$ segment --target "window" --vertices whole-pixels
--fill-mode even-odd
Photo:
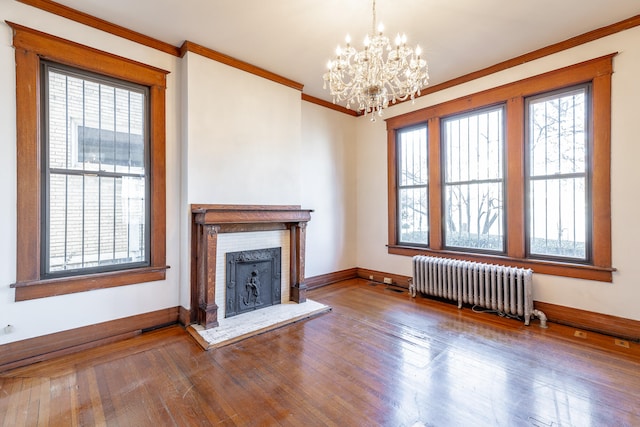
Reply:
[[[429,254],[530,268],[540,273],[604,281],[612,281],[610,197],[610,130],[612,55],[603,57],[396,117],[387,120],[389,164],[389,253],[403,255]],[[423,129],[424,135],[410,153],[425,151],[422,162],[415,162],[406,154],[409,137],[417,129]],[[416,234],[416,219],[406,213],[420,210],[426,211],[416,218],[429,223],[419,227],[423,234]],[[425,185],[423,192],[416,198],[413,184]],[[425,176],[424,181],[412,182],[407,176]]]
[[[503,133],[504,135],[503,107],[447,117],[442,120],[442,141],[444,148],[443,174],[444,188],[445,246],[451,248],[462,248],[500,252],[504,251],[504,229],[503,222],[504,196]]]
[[[16,283],[16,301],[165,279],[166,270],[165,237],[165,92],[167,72],[74,43],[11,23],[14,33],[14,45],[16,52],[16,79],[18,175],[17,226],[18,239]],[[40,87],[41,94],[32,90]]]
[[[148,152],[147,135],[148,90],[143,86],[104,78],[43,61],[41,74],[44,93],[43,112],[43,163],[44,176],[42,213],[45,223],[43,230],[42,277],[51,277],[121,269],[148,265],[148,178],[145,157]]]
[[[403,129],[398,132],[398,203],[399,221],[398,225],[400,242],[421,245],[428,245],[428,202],[427,129],[426,124],[416,127]]]
[[[528,225],[527,252],[532,257],[547,257],[572,259],[578,261],[588,261],[590,243],[588,223],[589,209],[587,196],[590,181],[587,164],[588,154],[588,123],[591,121],[586,107],[589,99],[587,85],[555,93],[526,99],[527,110],[526,130],[528,147],[527,174],[528,193],[527,206]]]

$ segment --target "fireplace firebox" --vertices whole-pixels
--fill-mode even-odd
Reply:
[[[281,303],[281,248],[272,248],[226,253],[226,281],[227,291],[225,317],[232,317],[247,312],[256,310]]]

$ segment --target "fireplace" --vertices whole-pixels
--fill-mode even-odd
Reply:
[[[281,247],[226,253],[226,302],[225,317],[230,317],[281,303]]]
[[[191,284],[191,300],[190,323],[197,323],[206,329],[218,327],[218,314],[223,318],[228,317],[226,312],[229,293],[225,281],[227,266],[224,254],[242,251],[278,247],[282,248],[280,269],[281,297],[274,303],[290,301],[303,304],[306,300],[306,286],[304,282],[305,248],[306,225],[310,218],[311,210],[305,210],[295,205],[192,205]],[[266,236],[269,241],[277,240],[276,244],[249,247],[244,244],[253,240],[257,235]],[[251,275],[254,270],[249,269],[248,275],[238,279],[243,289],[252,289]],[[257,269],[255,279],[264,281]]]

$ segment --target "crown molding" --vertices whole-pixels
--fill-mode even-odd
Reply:
[[[188,41],[184,42],[180,48],[153,38],[49,0],[17,0],[17,1],[115,35],[181,58],[188,51],[196,53],[206,57],[298,90],[302,91],[304,85],[221,53]],[[499,63],[426,88],[421,91],[420,97],[468,82],[581,45],[640,25],[640,14],[618,22],[518,56]],[[303,93],[301,98],[306,101],[354,116],[359,116],[363,114]]]
[[[91,27],[123,38],[175,56],[179,56],[179,48],[170,44],[123,27],[101,19],[64,5],[48,0],[16,0],[19,2],[51,13]]]
[[[179,56],[184,57],[188,51],[244,71],[289,87],[301,91],[304,85],[261,68],[208,48],[187,40],[182,45],[179,50]]]
[[[360,116],[364,113],[355,111],[351,109],[347,109],[347,108],[327,101],[304,93],[302,93],[302,100],[337,111],[343,113],[353,116]]]

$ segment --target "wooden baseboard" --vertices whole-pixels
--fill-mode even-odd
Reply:
[[[344,280],[354,279],[358,277],[357,272],[357,268],[353,268],[349,269],[339,271],[317,276],[306,278],[304,282],[308,289],[312,289],[338,282]]]
[[[383,283],[385,278],[390,278],[393,285],[408,289],[411,278],[410,276],[399,275],[361,268],[357,268],[357,276],[362,279]]]
[[[183,325],[187,325],[190,318],[190,311],[182,307],[175,307],[111,321],[6,344],[0,346],[0,372],[61,356],[128,338],[148,330],[180,322]],[[633,341],[640,342],[640,321],[592,312],[543,302],[534,301],[535,308],[545,313],[549,321]],[[308,288],[312,289],[340,281],[358,278],[384,283],[384,278],[391,278],[393,285],[408,289],[410,277],[361,268],[354,268],[304,279]]]
[[[178,322],[183,326],[187,326],[192,323],[191,322],[191,310],[185,308],[181,306],[179,306]]]
[[[581,329],[587,330],[625,339],[638,342],[640,341],[640,321],[613,316],[544,302],[534,301],[535,308],[544,312],[549,321]]]
[[[178,308],[174,307],[83,327],[6,344],[0,346],[0,372],[61,356],[128,338],[141,333],[145,330],[178,323]]]

